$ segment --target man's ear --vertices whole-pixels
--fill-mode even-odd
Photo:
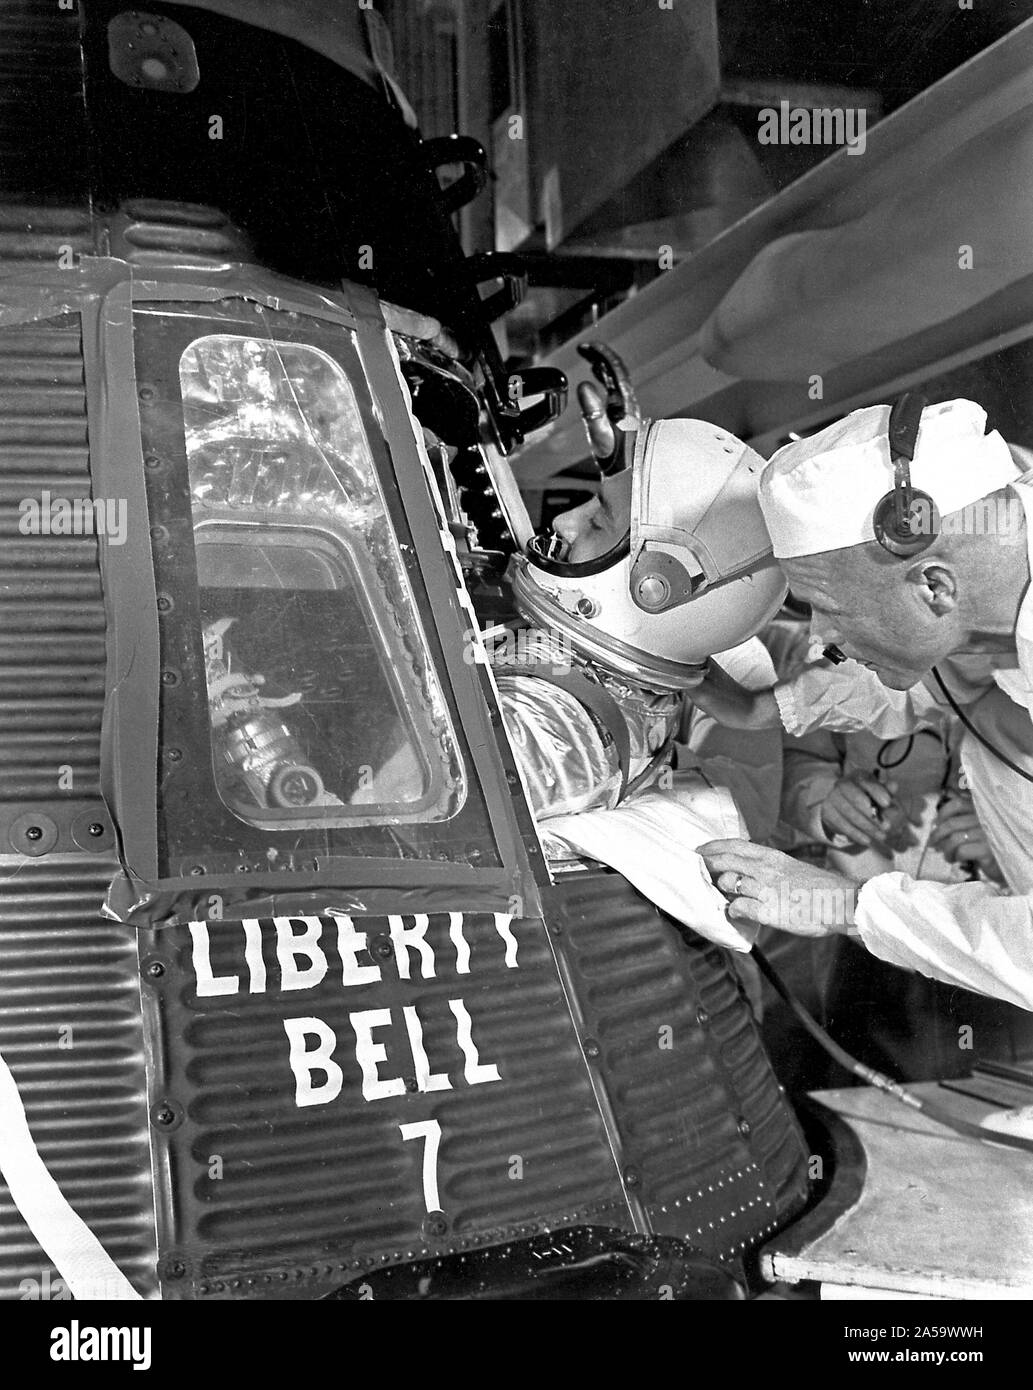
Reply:
[[[932,613],[939,617],[952,613],[956,607],[958,599],[957,577],[951,568],[939,561],[925,560],[915,564],[907,575],[907,582],[920,589],[920,597]]]

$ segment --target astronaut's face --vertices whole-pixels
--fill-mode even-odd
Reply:
[[[580,506],[558,515],[552,522],[552,530],[570,547],[565,558],[567,563],[581,563],[595,559],[617,546],[628,533],[630,526],[632,475],[630,468],[603,479],[598,495]]]

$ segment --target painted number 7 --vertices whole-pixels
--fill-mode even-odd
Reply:
[[[432,1120],[398,1125],[404,1141],[422,1138],[425,1142],[422,1173],[425,1205],[428,1213],[442,1210],[439,1199],[437,1176],[437,1159],[441,1136],[441,1129],[438,1120]]]

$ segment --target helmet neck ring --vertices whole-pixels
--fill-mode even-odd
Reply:
[[[529,622],[561,633],[580,657],[632,682],[660,691],[680,691],[698,684],[705,671],[704,664],[682,663],[647,654],[599,629],[567,611],[536,583],[528,574],[528,560],[518,557],[511,570],[514,603],[523,617]]]

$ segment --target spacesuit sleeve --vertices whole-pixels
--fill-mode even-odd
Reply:
[[[537,820],[617,805],[620,793],[621,779],[618,757],[612,745],[606,746],[589,713],[572,695],[534,677],[502,675],[498,679],[500,701],[507,734],[520,769],[533,812]]]
[[[782,730],[773,728],[748,733],[723,726],[697,708],[688,705],[688,716],[683,728],[683,743],[677,754],[677,768],[698,767],[713,785],[725,787],[730,791],[753,840],[762,842],[770,838],[779,822],[782,773]],[[775,674],[771,659],[761,642],[755,638],[715,658],[729,674],[748,689],[770,688]]]
[[[1033,897],[1005,895],[984,881],[952,885],[914,879],[899,872],[872,877],[862,888],[854,914],[857,933],[870,953],[892,964],[1033,1010]]]
[[[867,731],[884,740],[896,739],[924,727],[939,727],[947,717],[947,712],[922,683],[900,692],[884,686],[873,672],[853,661],[838,664],[822,663],[806,667],[795,676],[774,685],[774,693],[784,728],[790,735],[801,736],[819,729],[827,729],[847,733]]]

